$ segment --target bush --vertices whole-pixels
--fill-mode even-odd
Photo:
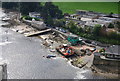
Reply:
[[[26,17],[25,19],[28,20],[32,20],[34,18],[30,17]]]
[[[113,39],[119,40],[118,39],[118,34],[115,32],[110,32],[108,36],[108,38]]]
[[[37,21],[40,21],[42,19],[37,18],[33,18]]]
[[[32,20],[32,17],[28,16],[23,16],[20,18],[28,20]]]
[[[97,26],[96,24],[93,30],[93,34],[96,36],[100,36],[101,25],[98,24]]]
[[[41,21],[40,20],[39,18],[36,18],[28,16],[22,16],[21,19],[31,20],[34,19],[37,21]]]
[[[54,26],[60,27],[65,26],[65,20],[63,19],[57,19],[55,20],[54,21]]]
[[[114,26],[111,22],[108,26],[108,28],[114,28]]]
[[[103,43],[111,44],[115,44],[120,45],[120,41],[118,40],[105,38],[106,37],[101,37],[97,40]]]
[[[82,32],[84,30],[80,28],[80,29],[72,22],[71,22],[66,26],[69,28],[70,32],[71,32],[85,38],[98,41],[102,43],[113,44],[115,44],[120,45],[120,40],[119,42],[120,38],[120,34],[118,34],[115,32],[111,32],[108,37],[102,37],[100,34],[101,26],[100,25],[96,25],[94,29],[93,30],[93,34],[89,34],[89,33]],[[81,30],[81,33],[80,31]]]

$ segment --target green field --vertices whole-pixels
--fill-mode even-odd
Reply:
[[[118,14],[118,3],[116,2],[117,3],[113,2],[54,2],[55,5],[59,6],[59,7],[63,12],[64,13],[68,13],[72,14],[76,12],[76,10],[86,10],[100,12],[104,13],[108,13],[112,12]]]

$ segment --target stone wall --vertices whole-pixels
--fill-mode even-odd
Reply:
[[[94,58],[93,65],[97,68],[101,70],[103,72],[113,73],[116,74],[120,74],[120,60],[116,60],[104,59],[100,58],[100,56],[96,56],[95,54]]]

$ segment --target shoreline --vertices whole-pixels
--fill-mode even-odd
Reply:
[[[99,74],[103,76],[109,77],[111,79],[117,79],[115,78],[120,79],[119,74],[112,73],[106,72],[102,71],[104,70],[99,69],[95,66],[93,65],[91,68],[91,70],[95,73]]]

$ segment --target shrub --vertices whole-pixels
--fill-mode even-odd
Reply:
[[[100,36],[101,25],[97,24],[99,25],[95,25],[93,30],[93,34],[96,36]]]
[[[118,34],[115,32],[110,32],[108,36],[108,38],[113,39],[118,39]]]
[[[111,22],[108,26],[108,28],[114,28],[114,26]]]
[[[55,20],[54,21],[54,26],[60,27],[65,26],[65,20],[63,19],[58,19],[60,20],[57,19]]]

